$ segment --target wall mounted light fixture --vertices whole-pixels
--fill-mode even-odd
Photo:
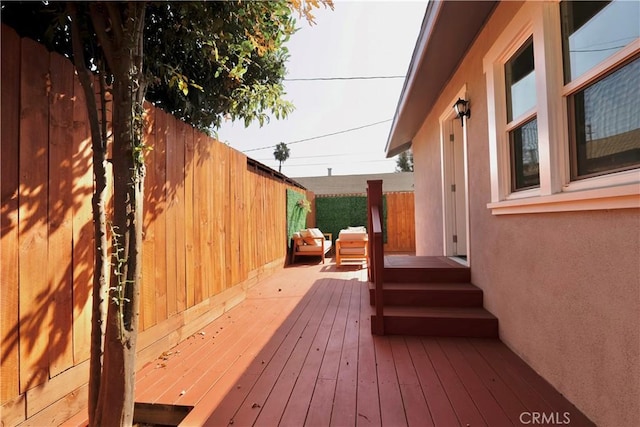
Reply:
[[[461,126],[464,126],[464,117],[470,118],[470,114],[471,114],[468,100],[463,100],[462,98],[458,98],[456,102],[453,107],[455,111],[458,118],[460,118],[461,122]]]

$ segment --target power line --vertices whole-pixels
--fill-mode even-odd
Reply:
[[[405,78],[405,75],[396,75],[392,76],[362,76],[340,77],[325,77],[303,78],[285,78],[284,81],[321,81],[344,80],[363,80],[386,79],[394,79]]]
[[[353,162],[342,161],[344,162],[327,162],[315,163],[299,164],[283,163],[283,168],[303,167],[316,166],[325,166],[338,165],[349,164]],[[370,163],[390,163],[396,161],[393,159],[371,159],[369,160],[359,160],[357,164]],[[269,159],[272,160],[274,159]]]
[[[314,140],[345,133],[354,131],[392,121],[392,119],[389,119],[381,121],[361,126],[344,130],[322,135],[289,142],[285,144],[291,145],[312,140]],[[242,152],[244,153],[274,148],[278,145],[277,144],[273,145],[245,150]]]
[[[319,155],[301,156],[295,156],[295,159],[312,159],[324,157],[339,157],[358,156],[362,156],[362,152],[353,152],[349,153],[326,154]],[[266,158],[255,158],[255,160],[261,161],[265,161],[274,160],[273,156]],[[294,159],[292,156],[290,159]]]

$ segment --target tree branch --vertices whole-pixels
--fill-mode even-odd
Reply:
[[[113,69],[114,65],[114,45],[112,40],[108,33],[104,15],[101,9],[103,5],[96,3],[90,3],[89,5],[91,18],[98,40],[101,45],[106,60],[110,68]]]
[[[114,39],[116,46],[121,46],[123,41],[124,35],[122,30],[123,26],[122,17],[119,10],[120,4],[117,2],[105,2],[106,7],[109,18],[111,22],[111,26],[110,28],[114,36]],[[129,2],[128,7],[131,7]]]

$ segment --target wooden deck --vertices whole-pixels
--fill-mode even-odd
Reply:
[[[136,402],[194,406],[181,425],[286,426],[378,426],[496,426],[523,425],[519,417],[525,412],[568,414],[572,426],[592,425],[580,412],[498,340],[468,339],[447,339],[399,336],[372,336],[370,332],[370,310],[366,270],[340,267],[329,261],[326,265],[300,264],[287,268],[251,289],[247,300],[182,343],[160,355],[158,359],[141,369],[137,377]]]

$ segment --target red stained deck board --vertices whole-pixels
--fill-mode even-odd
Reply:
[[[419,381],[415,371],[411,357],[409,353],[405,339],[401,336],[390,336],[389,340],[395,364],[399,383],[401,384],[414,385],[419,385]]]
[[[286,338],[291,334],[299,333],[301,331],[293,329],[300,326],[299,319],[303,314],[308,305],[312,303],[315,294],[321,290],[320,282],[316,286],[310,286],[308,293],[303,294],[302,298],[293,311],[288,316],[284,317],[279,325],[274,324],[274,332],[272,337],[260,351],[261,358],[254,360],[247,370],[248,373],[257,374],[261,374],[265,367],[266,363],[270,362],[278,351]],[[265,300],[264,303],[267,304],[277,303],[276,301],[270,300]]]
[[[385,336],[374,337],[374,345],[376,356],[379,392],[380,396],[380,406],[382,425],[399,426],[407,425],[407,422],[394,360],[389,337]]]
[[[509,425],[511,422],[501,407],[490,392],[484,385],[458,348],[455,340],[449,339],[439,339],[438,341],[441,347],[465,388],[484,419],[489,426]]]
[[[314,334],[308,333],[306,339],[304,333],[307,324],[312,322],[315,314],[321,311],[322,307],[318,305],[319,301],[314,298],[315,305],[309,304],[299,317],[293,327],[287,335],[269,363],[268,363],[245,400],[234,416],[234,422],[240,425],[253,425],[261,410],[270,395],[275,383],[281,378],[289,385],[291,378],[286,377],[291,374],[285,370],[286,365],[289,361],[297,348],[300,341],[303,341],[302,347],[310,345]],[[275,393],[274,392],[273,399],[280,399],[284,397]]]
[[[330,302],[331,293],[323,292],[314,302],[309,308],[312,312],[310,317],[299,338],[289,358],[269,392],[269,397],[262,406],[260,413],[254,425],[259,426],[272,426],[278,424],[285,408],[292,393],[302,368],[307,357],[312,350],[312,346]],[[334,286],[333,281],[328,283],[323,284],[323,286]]]
[[[277,424],[290,396],[296,398],[292,393],[294,387],[301,369],[308,354],[313,351],[312,345],[326,311],[329,306],[330,300],[324,297],[311,304],[309,308],[312,312],[311,316],[292,354],[280,375],[270,395],[270,399],[266,402],[255,425],[262,425],[267,426]],[[339,306],[343,305],[345,300],[344,296],[349,294],[350,287],[348,286],[339,286],[342,288],[341,297],[339,301]],[[319,286],[328,287],[336,287],[337,281],[332,281],[323,283]],[[245,419],[239,418],[238,421],[242,423]],[[327,292],[323,292],[327,297],[331,295]],[[333,324],[335,326],[335,317]]]
[[[355,425],[356,417],[356,399],[358,376],[358,344],[360,328],[359,327],[360,305],[362,299],[360,293],[365,291],[361,283],[350,283],[346,285],[352,288],[345,328],[337,382],[331,421],[331,425],[336,426]]]
[[[308,411],[304,426],[314,427],[315,426],[325,426],[330,424],[331,416],[331,409],[337,380],[318,378],[316,384],[311,402]]]
[[[361,308],[359,324],[358,374],[358,378],[356,410],[357,415],[356,426],[376,426],[381,424],[381,419],[379,401],[379,394],[376,365],[375,353],[373,343],[373,338],[371,334],[369,298],[365,288],[368,284],[364,283],[362,287],[361,292]]]
[[[317,332],[294,388],[291,394],[295,397],[289,399],[283,413],[280,421],[281,425],[299,426],[304,424],[309,406],[312,398],[316,382],[324,354],[325,349],[331,333],[331,330],[340,299],[344,286],[344,282],[336,281],[331,292],[331,298],[328,306],[324,313],[320,326]]]
[[[214,425],[219,425],[233,419],[239,418],[239,426],[244,418],[251,419],[259,414],[259,409],[264,403],[269,391],[268,386],[269,382],[275,382],[279,373],[296,343],[310,314],[306,308],[310,305],[321,286],[317,283],[302,299],[290,315],[284,319],[282,324],[247,369],[243,377],[247,385],[241,388],[234,388],[215,411],[209,421]],[[255,378],[255,382],[251,384],[246,381],[247,378]],[[238,408],[236,402],[241,401]]]
[[[434,426],[430,413],[428,409],[422,389],[420,385],[412,384],[400,384],[400,388],[405,410],[408,426],[423,427],[427,427]]]
[[[232,314],[224,314],[215,324],[211,323],[201,330],[188,338],[177,346],[161,354],[157,360],[144,366],[137,375],[136,388],[136,400],[142,402],[152,402],[167,389],[169,379],[179,381],[182,375],[186,375],[190,371],[211,352],[218,349],[217,344],[227,345],[245,332],[245,328],[251,324],[251,319],[250,315],[259,308],[246,304],[242,310],[237,310]],[[162,375],[158,375],[154,372],[157,368],[166,371]],[[233,325],[240,332],[234,332],[229,328]]]
[[[256,353],[255,346],[265,342],[271,331],[270,325],[279,318],[279,310],[295,302],[282,299],[280,305],[258,308],[245,313],[241,322],[231,328],[215,331],[220,333],[212,344],[212,351],[202,355],[194,365],[191,373],[183,378],[181,382],[186,394],[175,399],[175,403],[182,404],[189,404],[195,397],[200,398],[233,366],[239,363],[246,367],[254,358]],[[180,392],[180,384],[176,384],[172,389],[167,390],[164,396],[170,398]],[[260,321],[256,321],[259,312]]]
[[[196,404],[213,384],[218,381],[226,369],[242,357],[246,357],[246,352],[252,345],[256,335],[259,336],[267,327],[264,325],[276,317],[277,311],[272,307],[268,307],[262,315],[267,322],[254,322],[248,312],[243,321],[233,326],[237,333],[227,333],[223,335],[208,334],[203,337],[205,341],[209,341],[209,349],[203,349],[196,359],[188,362],[190,368],[184,375],[180,377],[157,398],[153,403],[184,404]],[[184,396],[180,393],[185,390]],[[216,363],[211,363],[214,359]]]
[[[256,337],[251,349],[256,355],[250,363],[246,360],[241,364],[234,364],[213,388],[208,391],[202,400],[202,404],[191,412],[183,422],[184,425],[224,425],[230,421],[258,380],[262,371],[278,349],[279,345],[289,332],[305,307],[310,303],[310,298],[317,291],[313,289],[307,293],[304,299],[292,310],[285,310],[280,304],[276,305],[272,298],[283,289],[279,281],[267,280],[261,288],[249,297],[253,301],[260,302],[270,301],[271,305],[275,305],[284,313],[278,318],[274,319],[267,331]],[[238,378],[236,385],[230,385],[229,378]],[[265,320],[257,316],[254,321],[259,322]],[[296,292],[290,288],[285,288],[290,294]]]
[[[433,426],[432,418],[412,360],[404,337],[394,336],[389,339],[399,382],[402,399],[405,404],[405,412],[408,425],[423,426]]]
[[[517,377],[525,381],[551,408],[550,412],[562,414],[567,411],[572,424],[586,427],[595,425],[570,402],[514,353],[503,344],[496,340],[479,340],[473,342],[475,347],[481,349],[486,349],[494,355],[501,357],[506,365],[503,369],[507,369],[512,372]]]
[[[464,356],[466,361],[483,383],[486,388],[494,397],[514,425],[520,424],[519,416],[527,410],[517,395],[505,382],[497,373],[500,369],[499,365],[495,368],[486,360],[482,356],[468,340],[456,340],[455,342],[459,350]],[[494,359],[493,363],[497,362]]]
[[[341,295],[331,331],[330,337],[326,347],[318,377],[311,401],[307,418],[306,425],[330,425],[334,401],[336,397],[336,390],[339,370],[350,300],[353,292],[354,286],[350,286],[347,282]]]
[[[136,374],[136,398],[141,397],[140,392],[153,388],[154,384],[161,380],[164,375],[158,375],[155,371],[164,367],[166,371],[177,369],[187,371],[191,367],[188,362],[199,357],[202,349],[207,346],[208,342],[203,336],[198,335],[196,340],[196,333],[192,336],[188,337],[176,346],[158,355],[158,358],[145,364]],[[201,330],[209,334],[209,339],[215,330],[213,324],[210,324]],[[218,319],[219,324],[228,320],[225,315],[225,319]]]
[[[474,426],[487,426],[485,422],[451,364],[437,341],[432,338],[423,339],[423,344],[432,362],[433,366],[459,420],[459,424]]]
[[[551,412],[555,409],[537,392],[519,372],[518,369],[511,364],[504,358],[502,350],[491,345],[483,340],[476,341],[469,341],[472,346],[483,358],[495,368],[497,374],[509,387],[513,394],[519,398],[528,411]]]
[[[427,400],[427,402],[434,425],[439,426],[455,425],[459,422],[449,399],[440,381],[429,357],[422,343],[421,339],[415,337],[411,337],[406,339],[408,349],[415,367],[417,376]]]
[[[213,413],[208,416],[202,424],[204,426],[216,427],[235,423],[234,416],[237,410],[243,403],[249,390],[253,387],[259,376],[256,374],[250,374],[245,372],[224,397]],[[185,426],[194,425],[199,425],[194,421],[194,417],[188,417],[181,424]]]
[[[353,287],[347,285],[342,293],[335,319],[333,325],[329,341],[326,348],[319,375],[320,378],[337,380],[338,370],[339,370],[340,360],[343,344],[350,298],[352,293]]]

